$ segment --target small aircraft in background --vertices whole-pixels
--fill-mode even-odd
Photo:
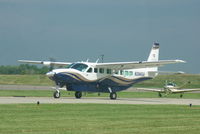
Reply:
[[[162,97],[162,94],[168,95],[171,94],[175,94],[180,93],[180,97],[182,98],[184,93],[187,92],[200,91],[200,89],[183,89],[184,85],[185,87],[186,85],[192,83],[190,82],[189,82],[185,84],[184,84],[181,86],[177,86],[175,83],[171,82],[166,82],[166,83],[163,88],[158,89],[154,88],[136,88],[139,90],[143,90],[147,91],[158,92],[158,96],[161,97]]]
[[[20,60],[18,61],[24,63],[40,64],[52,66],[52,65],[63,66],[63,68],[55,69],[51,71],[46,74],[51,80],[55,82],[56,86],[56,90],[53,95],[55,99],[60,97],[60,88],[65,87],[67,91],[75,91],[75,98],[82,98],[82,92],[96,92],[100,93],[101,92],[110,93],[110,99],[116,99],[117,97],[116,91],[117,92],[127,89],[133,85],[140,82],[151,79],[157,76],[159,72],[158,67],[168,64],[181,63],[186,62],[182,60],[159,60],[159,43],[154,43],[149,55],[147,61],[122,62],[99,63],[98,62],[77,62],[73,63],[65,62],[40,61]]]

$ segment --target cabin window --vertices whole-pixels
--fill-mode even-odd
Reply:
[[[123,75],[123,71],[121,69],[120,71],[120,75]]]
[[[111,74],[112,69],[111,71],[111,69],[107,69],[107,74]]]
[[[87,72],[90,73],[92,73],[92,68],[89,68]]]
[[[129,71],[129,76],[133,76],[133,72],[131,71]]]
[[[119,72],[120,71],[114,71],[116,75],[117,74],[118,76]]]
[[[129,75],[129,72],[127,71],[126,70],[124,75],[127,76]]]
[[[98,68],[94,68],[94,72],[97,73],[98,73]]]
[[[100,68],[99,71],[100,73],[104,73],[104,68]]]

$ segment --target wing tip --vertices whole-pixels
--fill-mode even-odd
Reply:
[[[174,60],[178,63],[186,63],[186,61],[177,59],[178,60]]]
[[[19,62],[27,62],[29,60],[16,60]]]

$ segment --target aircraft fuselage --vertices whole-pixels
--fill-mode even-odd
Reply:
[[[121,70],[117,70],[117,71],[107,68],[96,68],[94,64],[88,63],[74,63],[71,65],[68,66],[70,67],[63,69],[55,69],[52,71],[47,73],[47,75],[51,80],[55,81],[55,83],[61,87],[66,86],[67,90],[72,91],[96,92],[116,92],[124,90],[130,87],[134,84],[142,81],[151,79],[156,76],[156,74],[149,76],[148,71],[144,71],[147,69],[137,69]]]

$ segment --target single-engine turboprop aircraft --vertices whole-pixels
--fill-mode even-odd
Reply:
[[[200,89],[186,89],[182,88],[187,84],[190,84],[190,82],[187,83],[182,85],[181,87],[180,85],[180,87],[175,84],[176,83],[170,82],[166,82],[166,83],[163,88],[155,89],[157,88],[136,88],[139,90],[143,90],[147,91],[158,92],[158,96],[161,97],[162,97],[162,94],[165,94],[166,96],[170,94],[175,94],[180,93],[180,97],[182,98],[184,93],[187,92],[200,91]]]
[[[77,62],[73,63],[63,62],[39,61],[19,60],[19,62],[36,64],[64,66],[69,65],[65,68],[59,69],[55,69],[51,71],[46,74],[51,80],[55,81],[57,89],[54,93],[54,98],[60,98],[60,93],[59,89],[65,86],[67,91],[75,91],[75,98],[82,98],[82,92],[101,92],[110,93],[110,99],[116,99],[117,97],[116,92],[124,90],[139,82],[151,79],[157,76],[159,72],[158,67],[168,64],[179,63],[183,63],[186,61],[180,60],[158,60],[159,56],[159,43],[154,43],[147,61],[123,62],[100,63],[96,62],[95,63],[87,62]]]

